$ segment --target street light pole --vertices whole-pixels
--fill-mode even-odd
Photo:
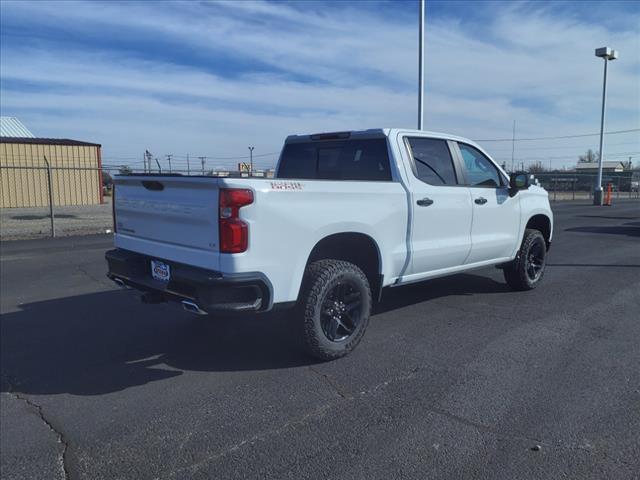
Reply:
[[[516,121],[514,118],[513,125],[512,148],[511,165],[511,173],[514,173],[514,165],[515,149],[515,145],[516,125]]]
[[[599,146],[598,171],[596,183],[594,190],[594,205],[602,206],[603,198],[602,178],[603,170],[604,146],[605,111],[606,107],[607,66],[608,68],[608,61],[615,60],[618,56],[618,52],[607,47],[603,47],[595,50],[595,55],[598,57],[603,58],[604,62],[603,90],[602,97],[601,122]]]
[[[249,146],[248,148],[250,152],[250,177],[253,173],[253,151],[255,147],[253,146]]]
[[[424,96],[423,98],[424,90],[424,24],[425,4],[425,0],[420,0],[419,29],[419,73],[418,105],[418,130],[423,130],[424,124]]]
[[[605,119],[606,97],[606,92],[608,59],[604,58],[604,68],[603,87],[602,98],[601,119],[601,123],[599,143],[599,158],[598,171],[594,195],[594,205],[602,205],[603,195],[602,181],[603,171],[603,160],[604,152],[603,148]]]

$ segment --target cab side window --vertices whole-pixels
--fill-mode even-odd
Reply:
[[[466,171],[467,179],[470,187],[482,187],[495,188],[503,185],[504,183],[500,174],[496,167],[487,157],[474,147],[459,142],[459,146]]]
[[[415,138],[408,138],[410,149],[415,167],[415,171],[417,178],[426,183],[435,186],[456,185],[457,181],[452,158],[449,148],[445,140],[429,138]]]

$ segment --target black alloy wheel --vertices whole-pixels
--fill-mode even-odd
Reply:
[[[372,305],[372,296],[368,278],[357,265],[343,260],[325,259],[311,263],[306,270],[301,295],[297,305],[296,325],[301,327],[301,337],[304,348],[311,355],[322,360],[332,360],[345,356],[355,348],[362,338],[369,322]]]
[[[520,249],[515,259],[504,266],[503,271],[505,279],[508,284],[512,289],[521,291],[534,289],[540,284],[545,272],[547,249],[546,241],[541,231],[533,229],[526,229]]]
[[[528,278],[532,282],[538,281],[544,269],[546,253],[546,246],[542,238],[537,237],[530,247],[526,255],[525,266]]]
[[[357,328],[360,319],[362,308],[361,294],[356,285],[348,280],[344,280],[336,285],[328,292],[322,305],[321,318],[321,324],[323,332],[327,339],[333,342],[342,342],[349,338]]]

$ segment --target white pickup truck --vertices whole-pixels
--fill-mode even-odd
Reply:
[[[502,267],[507,284],[520,291],[535,288],[544,274],[546,254],[552,240],[553,218],[546,190],[530,183],[527,173],[508,175],[477,144],[464,138],[432,132],[397,129],[376,129],[287,137],[273,179],[157,174],[115,176],[114,210],[115,249],[107,251],[108,276],[118,284],[143,291],[143,301],[153,303],[176,299],[185,309],[198,314],[227,314],[233,312],[262,312],[283,307],[295,307],[295,318],[308,351],[317,358],[332,359],[345,355],[358,344],[366,330],[373,302],[378,301],[384,289],[491,265]]]

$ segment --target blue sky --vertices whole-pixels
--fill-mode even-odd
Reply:
[[[246,155],[248,145],[255,145],[262,166],[272,164],[286,134],[380,127],[414,127],[416,122],[417,54],[417,1],[341,2],[192,1],[188,2],[92,2],[1,1],[0,6],[0,109],[3,115],[16,116],[39,136],[74,138],[102,143],[106,164],[138,162],[146,148],[159,157],[175,154],[174,164],[185,160],[186,154],[209,157],[211,166],[233,164],[235,160],[213,159]],[[435,2],[427,0],[426,60],[426,128],[478,139],[510,138],[514,118],[518,137],[535,137],[598,132],[603,62],[593,56],[593,49],[607,44],[621,51],[620,59],[611,64],[607,130],[640,129],[640,2]],[[571,165],[579,153],[597,146],[597,136],[559,141],[517,143],[516,158],[529,163],[539,159],[554,166]],[[632,155],[640,165],[640,135],[636,133],[607,136],[609,158],[625,160]],[[511,144],[487,141],[484,145],[500,160],[511,158]]]

